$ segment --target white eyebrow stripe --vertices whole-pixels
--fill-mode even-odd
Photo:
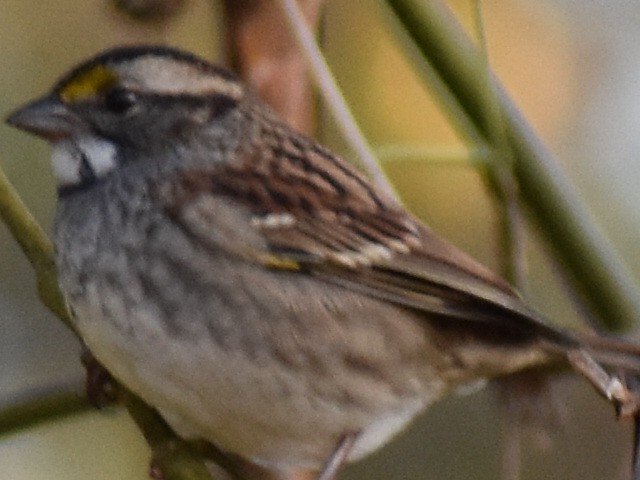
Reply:
[[[212,94],[226,95],[236,100],[242,99],[243,93],[243,88],[238,82],[200,69],[196,65],[155,56],[149,56],[122,63],[118,69],[123,84],[134,88],[143,86],[145,90],[163,94],[172,95],[185,94],[198,96]]]

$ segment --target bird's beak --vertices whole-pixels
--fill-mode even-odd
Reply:
[[[55,95],[48,95],[32,102],[12,113],[6,120],[8,124],[15,127],[34,134],[50,141],[56,141],[69,136],[78,129],[78,119],[74,113]]]

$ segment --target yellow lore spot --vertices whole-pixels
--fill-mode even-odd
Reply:
[[[106,90],[116,83],[118,79],[117,73],[103,65],[97,65],[91,69],[78,75],[68,82],[60,91],[60,97],[67,102],[72,102],[90,98]]]

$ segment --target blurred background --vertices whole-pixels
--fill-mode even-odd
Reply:
[[[561,162],[591,213],[636,275],[640,274],[640,256],[635,255],[640,234],[640,103],[640,4],[633,0],[487,0],[482,2],[491,63],[523,112]],[[75,63],[107,47],[125,43],[170,43],[211,59],[221,59],[223,18],[216,1],[188,0],[184,9],[167,23],[142,26],[117,14],[105,0],[66,0],[62,2],[3,0],[0,19],[0,116],[4,116],[24,102],[46,91],[57,77]],[[328,59],[357,119],[373,146],[408,145],[457,152],[462,145],[396,46],[375,0],[328,0],[322,35]],[[343,478],[499,479],[502,438],[499,398],[491,388],[467,396],[450,398],[434,407],[405,434],[373,457],[348,469]],[[77,342],[37,300],[32,270],[4,227],[0,230],[0,409],[56,390],[80,387],[83,377]],[[0,478],[23,480],[58,479],[147,479],[149,450],[125,412],[85,413],[0,438]],[[566,479],[628,478],[632,433],[629,425],[615,420],[613,411],[582,381],[567,377],[555,385],[566,412],[564,424],[552,432],[552,443],[540,442],[534,431],[524,438],[523,479],[561,478]],[[387,158],[384,166],[408,206],[441,234],[492,267],[498,266],[494,210],[477,173],[463,161],[406,160]],[[44,143],[1,124],[0,129],[0,165],[43,226],[50,232],[55,204],[55,191],[48,163],[48,148]],[[534,228],[530,228],[527,246],[530,263],[530,301],[558,323],[576,326],[580,322]],[[448,2],[468,26],[472,9],[468,0],[453,0]],[[342,147],[326,124],[321,129],[329,143]]]

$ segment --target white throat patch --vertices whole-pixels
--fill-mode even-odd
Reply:
[[[53,168],[59,187],[68,187],[82,184],[102,177],[117,166],[116,149],[111,142],[94,137],[84,136],[82,137],[64,139],[53,144],[52,155]]]

